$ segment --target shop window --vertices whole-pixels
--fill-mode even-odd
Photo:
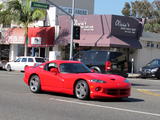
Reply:
[[[11,24],[3,24],[3,28],[10,28],[11,26]]]
[[[154,47],[154,43],[151,43],[151,47]]]
[[[158,45],[157,43],[156,48],[159,48],[159,44]]]
[[[146,47],[150,47],[151,43],[152,42],[147,42],[146,45]]]

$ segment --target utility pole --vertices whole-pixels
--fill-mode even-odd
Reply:
[[[71,20],[71,30],[70,43],[70,49],[69,60],[72,60],[73,58],[73,30],[74,22],[74,18],[75,4],[75,0],[72,0],[72,13],[71,17],[72,15]]]
[[[71,22],[71,29],[70,42],[70,50],[69,54],[70,52],[69,56],[69,60],[72,60],[73,58],[73,30],[74,22],[74,18],[75,4],[75,0],[72,0],[72,14],[71,15],[64,10],[60,7],[49,0],[46,0],[46,2],[50,3],[50,4],[55,6],[57,8],[63,12],[67,15],[70,16]]]

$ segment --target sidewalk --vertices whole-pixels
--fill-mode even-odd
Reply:
[[[128,73],[128,78],[136,78],[140,77],[140,74],[138,73]]]

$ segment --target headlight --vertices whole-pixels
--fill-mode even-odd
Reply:
[[[125,79],[124,83],[125,82],[126,83],[130,83],[129,80]]]
[[[151,72],[155,72],[159,69],[157,68],[153,68],[155,69],[151,69]]]
[[[101,83],[106,83],[106,81],[95,79],[89,81],[92,81],[90,82]]]

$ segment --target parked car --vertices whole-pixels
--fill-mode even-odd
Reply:
[[[117,75],[107,74],[94,73],[84,64],[79,61],[55,60],[47,62],[35,67],[29,67],[29,66],[25,68],[24,82],[28,85],[31,91],[31,92],[36,93],[42,91],[47,91],[64,93],[72,95],[74,95],[79,99],[96,98],[125,98],[130,96],[130,93],[131,85],[127,79],[123,77]]]
[[[92,68],[96,71],[102,73],[116,74],[120,75],[124,77],[125,77],[129,76],[127,75],[128,71],[128,62],[126,60],[126,56],[120,52],[114,52],[102,50],[90,50],[86,51],[81,51],[75,55],[73,59],[76,60],[78,60],[82,62],[90,68]]]
[[[24,71],[24,68],[27,66],[34,66],[36,64],[40,64],[44,62],[45,62],[44,58],[40,57],[36,57],[24,56],[20,56],[22,57],[17,57],[17,59],[15,61],[9,62],[5,65],[5,69],[8,71],[15,70]]]
[[[141,78],[147,78],[151,77],[160,78],[160,59],[153,59],[153,60],[143,67],[141,68],[140,72],[141,76],[140,74]]]

